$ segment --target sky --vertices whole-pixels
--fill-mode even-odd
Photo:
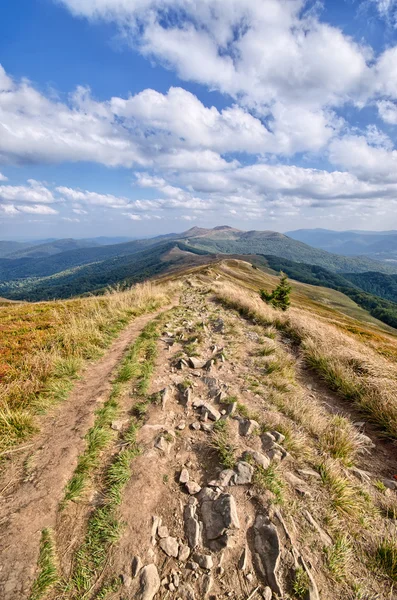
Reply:
[[[13,239],[113,235],[137,237],[184,230],[196,225],[207,227],[225,224],[243,229],[271,229],[281,231],[302,228],[389,230],[397,227],[397,0],[96,0],[15,0],[0,3],[0,239]]]

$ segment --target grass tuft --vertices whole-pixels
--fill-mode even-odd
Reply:
[[[397,545],[395,540],[384,539],[378,546],[375,553],[375,560],[376,564],[380,570],[384,572],[393,582],[397,582]]]
[[[31,594],[28,600],[40,600],[58,580],[57,569],[55,559],[54,545],[51,532],[49,529],[44,529],[42,532],[39,552],[38,565],[39,572],[33,584]]]

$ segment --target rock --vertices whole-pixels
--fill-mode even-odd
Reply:
[[[172,446],[174,442],[173,438],[172,433],[168,432],[170,433],[164,434],[170,437],[170,439],[166,439],[165,435],[160,435],[157,439],[154,446],[158,449],[162,451],[166,454],[169,454],[171,450]]]
[[[199,567],[199,566],[196,562],[192,561],[188,561],[190,562],[186,563],[186,569],[192,570],[193,571],[197,571]]]
[[[250,419],[240,420],[239,429],[240,435],[245,436],[249,436],[253,434],[256,430],[259,430],[259,425],[257,421]]]
[[[270,433],[274,438],[277,443],[282,444],[285,440],[285,436],[279,432],[275,430],[270,431]]]
[[[315,520],[311,514],[307,510],[303,510],[304,515],[307,520],[317,532],[318,533],[323,544],[328,547],[332,545],[333,543],[331,538],[321,527]]]
[[[213,580],[212,576],[210,574],[203,576],[202,585],[202,594],[204,598],[209,594],[213,586]]]
[[[235,468],[235,474],[232,481],[235,485],[246,485],[251,483],[254,472],[253,466],[243,461],[239,461]]]
[[[142,568],[143,565],[140,557],[139,556],[135,556],[132,560],[131,567],[132,577],[136,577]]]
[[[188,364],[182,357],[181,359],[179,359],[176,365],[178,369],[182,370],[189,365]]]
[[[179,547],[178,560],[185,562],[186,562],[190,555],[190,550],[189,546],[182,544]]]
[[[250,583],[252,583],[254,579],[254,575],[252,573],[248,573],[246,576],[247,581]]]
[[[195,357],[190,357],[188,358],[190,367],[194,369],[202,369],[206,365],[206,361],[202,361],[198,359]]]
[[[234,497],[229,494],[222,493],[214,500],[205,500],[201,502],[201,510],[202,518],[207,539],[210,540],[215,540],[225,534],[228,529],[239,529],[240,526]]]
[[[163,389],[162,389],[159,393],[162,409],[164,411],[169,397],[169,393],[170,391],[168,387],[167,387]]]
[[[217,381],[214,377],[209,377],[207,376],[203,378],[203,382],[207,385],[210,397],[215,399],[220,394],[220,390],[219,385]]]
[[[129,420],[116,420],[111,422],[111,429],[115,430],[116,431],[122,431],[125,426],[127,425],[128,421]]]
[[[211,555],[208,555],[198,554],[197,553],[193,555],[193,560],[203,569],[209,570],[212,569],[213,565],[213,560]]]
[[[213,424],[206,423],[202,423],[201,426],[201,430],[207,433],[211,433],[213,430]]]
[[[167,537],[160,540],[159,545],[161,548],[168,556],[177,558],[178,557],[179,545],[177,539],[170,536]]]
[[[190,481],[185,484],[185,486],[189,494],[192,495],[198,494],[201,490],[201,486],[195,482],[194,481]]]
[[[177,426],[177,429],[181,431],[185,429],[186,425],[185,421],[181,421]]]
[[[303,569],[306,573],[308,577],[309,581],[309,588],[307,593],[305,597],[308,600],[320,600],[320,595],[316,583],[312,574],[310,570],[306,564],[302,556],[298,556],[298,562]]]
[[[271,433],[267,432],[266,432],[261,435],[261,438],[262,446],[265,451],[271,449],[275,442],[276,441],[274,437]]]
[[[229,404],[228,403],[226,410],[226,415],[230,417],[232,416],[236,413],[237,407],[238,402],[234,402]]]
[[[272,448],[267,453],[267,455],[270,459],[276,461],[274,462],[279,462],[283,459],[283,455],[278,449]]]
[[[306,469],[298,469],[298,473],[304,477],[311,477],[319,480],[321,479],[321,475],[316,471],[314,469],[308,468],[304,468]]]
[[[272,600],[272,595],[273,597],[272,591],[270,587],[266,586],[263,591],[262,594],[264,600]]]
[[[169,531],[167,526],[161,526],[159,527],[157,532],[159,537],[161,538],[165,538],[169,537]]]
[[[284,476],[287,481],[295,490],[298,494],[302,496],[311,497],[310,491],[308,489],[306,485],[305,481],[304,481],[292,473],[290,472],[286,472],[285,471]]]
[[[261,574],[267,581],[274,593],[282,597],[282,592],[277,575],[277,571],[279,566],[281,552],[279,539],[276,527],[271,523],[269,518],[262,515],[257,515],[254,525],[254,544],[256,555],[257,563]]]
[[[248,566],[248,547],[246,546],[243,551],[240,557],[238,563],[238,569],[244,572],[247,570]]]
[[[124,587],[128,589],[131,587],[132,583],[132,578],[131,576],[127,574],[123,574],[121,577],[122,581]]]
[[[213,320],[212,327],[214,332],[219,333],[224,333],[224,329],[225,325],[223,319],[221,318],[219,318],[214,321]]]
[[[174,582],[170,582],[168,586],[169,591],[174,592],[176,588],[175,587],[173,583]]]
[[[191,549],[195,549],[201,545],[202,541],[202,524],[198,520],[196,516],[197,502],[194,498],[190,498],[189,503],[185,506],[184,513],[184,519],[185,531],[189,546]]]
[[[195,600],[195,596],[193,588],[188,584],[187,584],[183,586],[183,589],[180,589],[179,592],[181,599],[182,600]]]
[[[184,467],[181,471],[179,478],[179,483],[184,484],[185,484],[190,481],[189,480],[190,478],[188,470],[185,468]]]
[[[387,479],[382,479],[382,483],[384,484],[386,488],[393,490],[397,490],[397,480]]]
[[[229,485],[232,478],[234,477],[235,473],[232,469],[224,469],[219,475],[218,479],[216,480],[212,480],[208,485],[212,487],[225,487]]]
[[[137,600],[152,600],[160,588],[160,579],[158,574],[157,567],[153,564],[145,566],[141,571],[140,578],[140,588],[137,596]]]
[[[208,418],[213,421],[217,421],[221,418],[221,414],[214,406],[209,403],[205,403],[202,407],[202,414],[206,413],[208,414]]]
[[[196,421],[192,423],[190,427],[192,427],[190,428],[197,431],[201,429],[201,425],[200,422]]]
[[[161,517],[156,516],[152,516],[152,520],[151,541],[152,545],[156,545],[156,537],[158,529],[161,525],[162,520]]]
[[[205,401],[201,399],[194,399],[192,403],[193,408],[197,409],[201,408],[205,405]]]
[[[172,581],[176,589],[177,587],[178,589],[180,582],[180,578],[177,572],[175,571],[173,571],[172,574]]]
[[[255,461],[255,463],[262,467],[263,469],[267,469],[270,465],[270,461],[269,457],[259,452],[251,450],[250,450],[243,453],[243,458],[246,459],[250,457]]]

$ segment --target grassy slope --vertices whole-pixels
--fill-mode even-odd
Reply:
[[[153,310],[168,301],[167,288],[144,284],[125,292],[115,292],[102,297],[32,304],[23,303],[6,305],[0,308],[0,331],[2,343],[0,358],[0,451],[26,439],[35,429],[34,415],[41,412],[54,402],[64,399],[71,389],[74,380],[80,373],[85,361],[99,358],[117,334],[136,316]]]

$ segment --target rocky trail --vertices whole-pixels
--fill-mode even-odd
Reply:
[[[223,307],[201,283],[194,281],[183,289],[179,306],[136,320],[107,366],[96,365],[97,386],[81,380],[70,398],[53,417],[53,433],[37,442],[35,471],[24,481],[10,486],[3,497],[0,516],[2,539],[0,587],[4,600],[45,598],[52,599],[187,600],[324,599],[397,599],[389,581],[376,573],[368,577],[368,560],[354,561],[354,552],[362,557],[371,545],[371,528],[397,534],[396,515],[384,514],[395,503],[397,460],[390,445],[355,412],[344,411],[339,399],[305,367],[274,328],[260,326]],[[150,326],[131,355],[136,364],[124,386],[117,416],[108,426],[115,434],[90,467],[88,484],[67,503],[63,493],[84,450],[84,436],[94,424],[93,406],[111,393],[109,379],[125,349],[145,324]],[[56,573],[49,586],[40,586],[39,541],[44,528],[50,529]],[[336,449],[336,425],[346,428],[348,458]],[[62,419],[74,405],[67,429]],[[39,454],[42,443],[53,455]]]

